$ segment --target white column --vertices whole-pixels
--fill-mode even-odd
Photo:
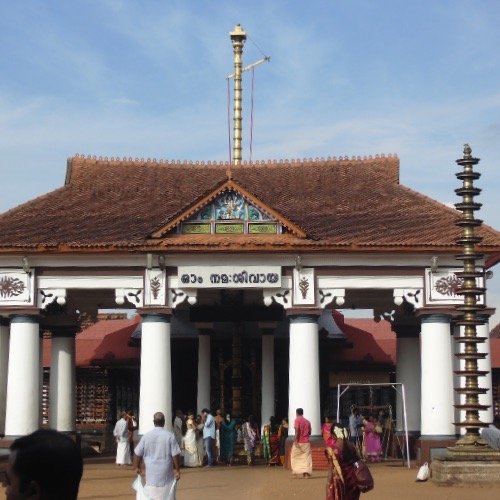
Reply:
[[[75,409],[75,335],[70,333],[63,336],[52,334],[51,355],[50,380],[50,386],[49,395],[50,399],[49,410],[49,426],[52,428],[62,432],[76,432]]]
[[[305,417],[311,422],[313,436],[321,435],[320,395],[319,374],[318,331],[317,315],[290,315],[289,373],[289,435],[294,435],[294,422],[297,408],[303,408]]]
[[[144,314],[142,321],[141,352],[140,385],[139,420],[139,433],[144,434],[153,428],[153,415],[157,412],[161,412],[165,415],[166,423],[165,428],[172,430],[172,412],[171,408],[172,402],[171,361],[170,330],[170,315],[160,314]]]
[[[273,417],[275,413],[274,402],[275,397],[274,360],[274,334],[267,332],[263,332],[262,337],[262,370],[261,393],[261,421],[263,425],[269,422],[272,415]]]
[[[40,372],[40,347],[38,318],[34,316],[25,316],[19,315],[11,318],[8,376],[6,410],[5,435],[11,437],[26,435],[38,429],[40,407],[39,386]]]
[[[210,369],[211,349],[210,340],[211,342],[210,334],[200,332],[198,339],[199,340],[198,347],[198,367],[197,390],[197,413],[200,414],[202,409],[206,408],[210,410],[210,394],[211,390]]]
[[[8,370],[9,348],[9,331],[8,320],[4,318],[0,318],[0,435],[4,435],[5,425],[6,398],[7,388]]]
[[[464,364],[464,362],[455,355],[458,354],[464,350],[464,345],[456,341],[463,333],[464,328],[454,324],[453,329],[452,361],[453,371],[453,383],[454,389],[462,386],[464,378],[456,374],[455,372],[461,369]],[[454,408],[454,422],[462,422],[465,418],[465,411]],[[465,396],[458,393],[459,392],[454,391],[454,404],[457,405],[465,403]],[[458,426],[456,426],[454,431],[458,434],[465,434],[465,429]]]
[[[418,336],[404,336],[404,334],[397,334],[397,343],[396,382],[404,384],[408,432],[420,432],[421,424],[421,417],[420,410],[421,398],[420,375],[421,371],[420,362],[420,344]],[[404,427],[403,401],[400,387],[398,387],[396,406],[396,430],[403,431]]]
[[[422,317],[420,340],[421,346],[421,436],[455,436],[454,415],[454,399],[451,344],[450,337],[450,320],[448,316],[436,314]]]
[[[486,359],[478,359],[478,371],[488,371],[487,375],[479,378],[478,383],[479,387],[488,389],[487,394],[479,394],[479,403],[483,405],[487,405],[490,407],[486,410],[481,410],[479,413],[479,419],[483,422],[489,424],[493,423],[493,404],[492,383],[491,360],[491,356],[489,332],[489,324],[486,318],[484,318],[486,322],[485,324],[477,326],[477,336],[485,339],[484,343],[478,345],[478,352],[487,354]]]

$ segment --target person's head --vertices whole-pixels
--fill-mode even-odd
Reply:
[[[302,408],[297,408],[296,411],[296,415],[299,416],[303,416],[304,412]]]
[[[210,410],[206,408],[204,408],[201,413],[203,417],[206,417],[210,412]]]
[[[134,417],[134,411],[132,409],[128,409],[130,410],[126,410],[128,411],[126,412],[129,417]]]
[[[359,410],[358,408],[354,406],[353,408],[352,406],[352,414],[356,416],[360,415],[359,414]]]
[[[222,416],[222,411],[221,409],[217,409],[216,411],[216,415],[218,416]]]
[[[176,416],[180,418],[182,418],[184,416],[182,410],[177,409],[175,412]]]
[[[282,420],[282,424],[284,425],[288,425],[288,418],[286,417],[285,416]]]
[[[122,411],[120,414],[120,418],[125,419],[129,418],[128,417],[128,415],[126,411]]]
[[[161,412],[156,412],[153,417],[153,422],[155,427],[164,427],[165,425],[165,417],[163,413]]]
[[[51,429],[41,429],[29,435],[16,439],[10,447],[10,454],[6,470],[6,500],[50,500],[55,499],[76,500],[83,469],[83,463],[80,451],[75,442],[68,436]]]
[[[226,421],[229,422],[231,421],[231,416],[232,415],[228,414],[226,416]]]

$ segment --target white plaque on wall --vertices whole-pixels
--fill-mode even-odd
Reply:
[[[432,272],[431,269],[426,269],[425,274],[426,277],[425,282],[426,292],[425,296],[427,305],[463,304],[464,297],[456,293],[457,289],[461,286],[463,281],[461,277],[456,274],[464,270],[461,268],[450,268],[448,269],[441,269],[436,272]],[[476,278],[476,283],[478,287],[484,287],[484,278]],[[481,295],[477,304],[484,304],[484,295]]]
[[[314,268],[303,268],[299,270],[294,269],[293,274],[293,305],[314,305],[316,296],[315,291],[315,277]]]
[[[158,269],[146,269],[145,278],[145,285],[144,304],[151,306],[166,306],[166,271]]]
[[[9,306],[34,305],[34,272],[33,270],[28,273],[19,270],[5,269],[0,269],[0,306]]]
[[[281,266],[178,266],[178,288],[185,288],[281,288]]]

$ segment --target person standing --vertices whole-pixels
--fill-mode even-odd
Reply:
[[[165,421],[164,413],[156,412],[153,417],[154,429],[146,433],[142,438],[136,448],[134,459],[134,467],[138,475],[141,473],[141,461],[144,461],[146,472],[146,484],[145,489],[148,496],[151,500],[160,500],[165,497],[167,493],[171,491],[174,486],[174,482],[180,480],[180,461],[179,459],[181,451],[173,433],[164,429]]]
[[[130,448],[129,433],[128,422],[129,422],[127,413],[122,411],[121,417],[117,422],[114,428],[113,434],[115,438],[117,445],[116,460],[116,464],[120,466],[123,465],[129,465],[132,463],[131,458]]]
[[[285,467],[285,452],[286,440],[288,436],[288,432],[289,426],[288,420],[285,416],[282,421],[278,430],[279,444],[279,451],[281,464]]]
[[[349,417],[349,422],[350,440],[357,448],[359,454],[360,446],[360,440],[362,436],[362,418],[357,407],[353,406],[351,411],[351,415]]]
[[[220,457],[221,461],[225,462],[228,466],[232,465],[234,453],[236,434],[236,421],[231,418],[230,414],[227,414],[225,421],[221,423],[220,432],[221,435],[220,440],[221,445],[220,452]]]
[[[247,465],[254,465],[255,459],[255,452],[259,439],[259,430],[254,418],[251,414],[243,425],[242,434],[243,432],[244,446],[247,457]]]
[[[221,409],[217,409],[216,414],[214,418],[215,422],[216,433],[215,440],[215,450],[216,462],[220,462],[221,458],[221,425],[223,424],[224,420]]]
[[[311,425],[310,421],[303,417],[303,408],[296,408],[296,418],[294,423],[295,437],[291,452],[291,466],[293,475],[301,475],[305,478],[310,477],[312,473],[312,458],[310,442],[311,429]]]
[[[214,417],[211,415],[210,410],[206,408],[202,410],[202,416],[204,421],[203,432],[203,438],[206,452],[207,456],[207,467],[211,467],[214,465],[214,461],[213,448],[216,434],[215,421]]]
[[[138,423],[134,415],[133,410],[128,410],[127,412],[129,439],[130,446],[131,456],[133,456],[134,449],[138,442]]]
[[[184,461],[184,467],[197,467],[201,466],[202,460],[202,456],[200,457],[198,452],[199,452],[197,441],[196,432],[196,423],[194,419],[194,414],[190,412],[187,419],[187,430],[185,435],[182,441],[182,445]]]

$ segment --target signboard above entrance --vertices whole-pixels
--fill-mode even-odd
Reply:
[[[178,266],[178,272],[179,288],[281,288],[281,266]]]

